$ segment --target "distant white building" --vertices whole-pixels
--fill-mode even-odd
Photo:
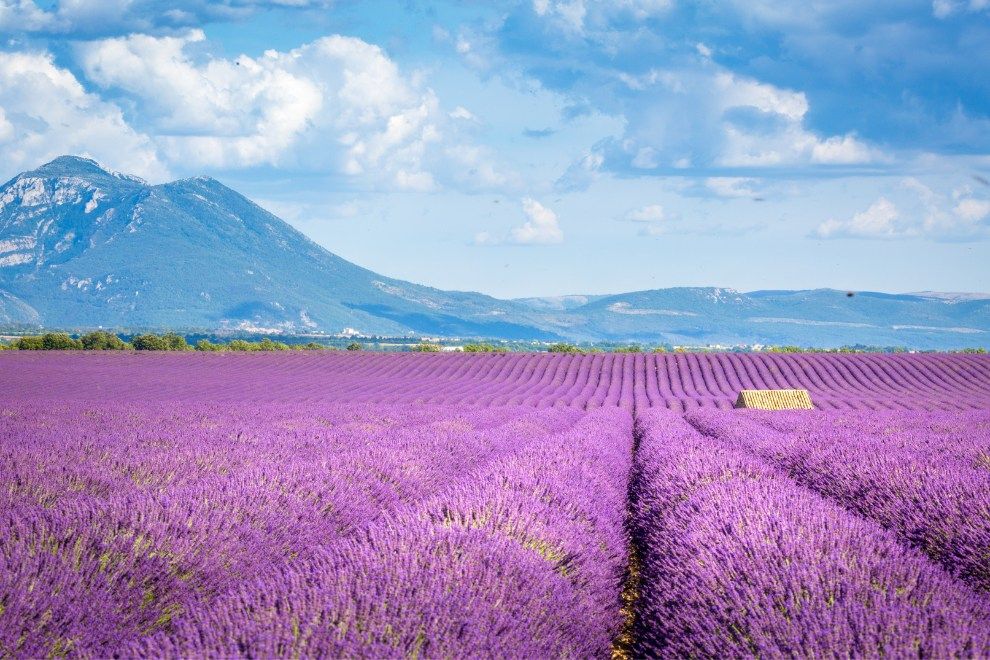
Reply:
[[[463,352],[463,346],[445,346],[441,347],[441,352]]]

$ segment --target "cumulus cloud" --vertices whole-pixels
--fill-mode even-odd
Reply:
[[[510,234],[512,242],[519,244],[553,244],[563,242],[563,233],[560,227],[556,213],[531,198],[524,198],[522,204],[523,210],[528,220],[522,226],[512,229]]]
[[[120,89],[139,104],[142,115],[151,121],[165,151],[173,158],[215,167],[254,165],[262,163],[275,163],[316,117],[323,103],[322,93],[315,81],[293,73],[279,63],[277,54],[269,53],[256,60],[245,57],[241,61],[211,60],[199,65],[187,58],[184,50],[187,45],[205,39],[203,32],[195,31],[183,37],[156,37],[138,35],[83,44],[79,48],[79,60],[87,77],[101,87]]]
[[[974,196],[971,190],[964,188],[954,190],[950,193],[940,192],[912,177],[904,180],[899,187],[900,198],[896,204],[885,196],[879,198],[865,210],[855,214],[848,220],[830,219],[818,226],[814,234],[821,238],[853,237],[858,238],[893,238],[919,236],[940,240],[973,240],[987,235],[990,231],[990,200]]]
[[[897,225],[901,215],[895,205],[885,197],[880,197],[864,211],[854,214],[852,218],[848,220],[829,219],[818,227],[816,233],[823,238],[846,237],[858,237],[875,238],[892,237],[914,233],[912,229]]]
[[[750,3],[736,2],[724,12],[702,10],[690,16],[672,9],[674,3],[590,2],[578,0],[533,0],[529,15],[515,15],[513,26],[524,26],[534,42],[548,26],[555,26],[566,35],[522,49],[515,40],[503,39],[503,50],[521,59],[526,72],[578,102],[624,119],[627,128],[596,147],[606,158],[602,171],[643,175],[668,173],[672,170],[836,168],[859,169],[868,165],[889,165],[893,158],[859,132],[872,129],[866,121],[830,121],[844,129],[823,129],[815,125],[823,117],[832,117],[834,109],[810,108],[825,83],[810,76],[803,79],[783,74],[800,65],[758,61],[759,50],[743,65],[738,58],[739,48],[765,46],[789,31],[780,29],[764,38],[741,36],[742,24],[753,25],[758,34],[773,25],[796,29],[818,47],[830,38],[826,24],[858,9],[850,0],[813,7],[760,0]],[[719,34],[699,29],[695,22],[716,16],[738,30]],[[576,186],[587,167],[574,167],[564,181]],[[636,21],[663,16],[663,27]],[[732,66],[718,58],[717,53],[731,54]],[[666,28],[676,30],[683,37],[672,41]]]
[[[728,166],[753,166],[807,164],[854,165],[883,160],[883,154],[861,142],[852,134],[822,138],[805,126],[805,120],[810,108],[805,94],[722,71],[713,77],[713,94],[706,95],[720,119],[724,139],[720,153],[715,156],[717,164]]]
[[[902,188],[915,194],[918,204],[918,230],[933,237],[955,240],[977,238],[984,235],[990,230],[990,200],[976,196],[968,186],[947,191],[939,191],[913,177],[908,177],[902,183]]]
[[[91,157],[115,169],[157,180],[167,178],[168,173],[158,156],[155,146],[149,137],[134,130],[125,120],[119,107],[88,92],[71,72],[55,65],[50,55],[42,53],[0,53],[0,154],[0,175],[9,176],[64,154],[77,154]]]
[[[458,185],[481,187],[500,185],[509,179],[497,169],[488,151],[457,140],[455,123],[471,116],[464,107],[445,114],[433,90],[423,87],[414,76],[406,76],[380,48],[357,38],[333,35],[285,52],[270,50],[257,57],[242,56],[232,59],[194,55],[196,45],[206,37],[195,29],[180,36],[133,35],[78,44],[78,59],[87,78],[108,92],[126,95],[169,159],[198,166],[232,168],[268,165],[328,169],[402,189],[429,190],[439,186],[438,176]]]
[[[699,65],[674,69],[652,69],[635,75],[620,71],[613,74],[620,85],[614,94],[626,121],[624,135],[604,141],[596,147],[603,162],[595,169],[646,174],[668,170],[724,168],[782,168],[832,166],[859,166],[887,162],[887,156],[852,134],[823,136],[808,127],[809,101],[803,92],[786,89],[734,73],[707,60]],[[575,163],[568,175],[568,183],[577,187],[590,183],[588,167]]]
[[[563,242],[564,236],[555,212],[534,199],[528,197],[523,199],[521,203],[523,212],[527,219],[522,225],[511,229],[506,237],[501,239],[486,231],[475,234],[474,245],[496,245],[506,243],[520,245],[543,245],[558,244]]]

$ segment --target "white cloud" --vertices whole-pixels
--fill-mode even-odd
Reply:
[[[152,33],[168,32],[200,25],[206,22],[244,19],[257,10],[270,7],[302,9],[330,6],[332,0],[226,0],[222,2],[205,2],[201,0],[172,0],[168,3],[157,0],[59,0],[45,3],[50,9],[42,9],[35,0],[0,0],[0,32],[36,32],[93,36],[135,32]]]
[[[990,217],[990,200],[968,198],[960,200],[954,209],[956,216],[968,223],[976,223]]]
[[[955,5],[956,3],[951,0],[933,0],[932,5],[932,9],[934,16],[940,19],[948,18],[955,10]]]
[[[152,122],[164,149],[173,159],[216,167],[254,165],[264,163],[275,163],[317,116],[323,103],[321,91],[315,81],[292,73],[279,64],[277,54],[270,53],[257,60],[245,57],[237,61],[213,60],[197,65],[185,56],[185,46],[205,39],[203,32],[195,31],[181,37],[152,37],[144,35],[86,43],[79,47],[80,63],[88,78],[103,88],[120,88],[138,100],[143,114]]]
[[[458,119],[468,121],[478,121],[476,116],[468,109],[462,106],[457,106],[448,115],[453,119]]]
[[[584,28],[584,21],[587,11],[583,0],[533,0],[533,9],[538,16],[552,18],[565,29],[580,33]]]
[[[823,238],[844,237],[856,237],[877,238],[901,236],[915,233],[913,229],[900,227],[898,221],[901,216],[895,205],[885,197],[880,197],[866,210],[855,214],[851,219],[843,221],[834,219],[830,219],[820,225],[816,231],[817,235]]]
[[[553,244],[563,242],[563,233],[560,227],[556,213],[531,198],[525,198],[522,202],[523,210],[528,219],[522,226],[512,229],[510,234],[512,242],[519,244]]]
[[[483,231],[479,232],[475,235],[473,243],[476,245],[494,245],[499,243],[488,231]]]
[[[529,245],[543,245],[558,244],[563,242],[564,236],[556,213],[532,198],[526,197],[521,202],[523,211],[527,219],[522,225],[511,229],[508,234],[502,238],[493,235],[487,231],[482,231],[475,234],[473,244],[480,246],[485,246],[506,244]]]
[[[861,142],[853,136],[848,134],[844,136],[835,136],[822,140],[814,138],[811,146],[810,159],[812,163],[831,164],[854,164],[867,163],[884,159],[882,155]]]
[[[490,189],[515,189],[522,186],[522,182],[517,174],[513,172],[507,172],[499,168],[492,158],[488,149],[483,147],[460,143],[445,148],[443,152],[445,158],[451,165],[449,179],[468,188],[475,187]]]
[[[648,205],[633,210],[626,214],[626,219],[636,222],[660,222],[667,218],[665,212],[661,205]]]
[[[168,175],[151,140],[128,125],[119,107],[87,92],[71,72],[55,65],[50,55],[38,53],[0,53],[0,154],[0,172],[4,177],[34,167],[59,155],[74,154],[92,157],[117,170],[140,175],[153,180],[162,180]]]
[[[751,198],[755,197],[757,193],[751,187],[757,183],[757,179],[745,177],[710,177],[705,180],[706,187],[720,197],[733,198]]]
[[[497,62],[501,61],[501,57],[497,53],[496,45],[491,34],[481,31],[477,31],[467,27],[462,27],[453,41],[454,50],[466,65],[476,70],[483,72],[489,72]]]
[[[487,153],[470,149],[457,138],[453,120],[467,119],[464,107],[445,114],[433,90],[421,86],[415,76],[406,77],[379,47],[351,37],[328,36],[287,52],[270,50],[257,57],[218,58],[193,54],[205,35],[197,29],[180,36],[155,37],[139,35],[84,43],[78,46],[79,61],[88,78],[111,93],[121,92],[130,98],[170,159],[195,166],[234,168],[266,164],[296,166],[319,170],[329,169],[401,189],[430,190],[441,184],[437,177],[469,187],[495,186],[507,177],[498,173]]]
[[[990,227],[982,221],[990,217],[990,201],[974,196],[969,187],[953,190],[950,194],[937,191],[912,176],[902,181],[902,188],[914,194],[919,206],[915,230],[937,238],[963,239],[976,237],[985,234]]]
[[[585,189],[598,178],[605,163],[605,155],[600,151],[594,150],[584,154],[579,160],[571,164],[568,169],[558,180],[555,184],[559,189],[568,190]]]
[[[681,69],[654,69],[634,75],[621,71],[613,71],[610,76],[621,83],[613,101],[620,103],[626,126],[623,137],[611,140],[607,153],[606,169],[650,170],[667,167],[731,168],[859,165],[889,161],[886,155],[851,133],[840,135],[820,135],[806,125],[811,105],[803,92],[783,88],[731,72],[708,59]]]
[[[831,219],[819,225],[815,233],[821,238],[846,237],[877,238],[894,238],[914,236],[926,237],[938,240],[971,240],[986,236],[990,231],[990,200],[974,196],[969,188],[957,189],[950,194],[936,190],[916,178],[911,177],[902,181],[898,190],[890,191],[899,195],[896,205],[883,195],[866,210],[856,214],[848,220]]]
[[[611,18],[618,16],[627,16],[639,21],[663,14],[670,10],[673,5],[673,0],[595,0],[586,3],[585,0],[533,0],[533,11],[540,17],[548,20],[553,24],[569,33],[584,34],[589,24],[597,28],[606,26]]]
[[[0,0],[0,31],[11,32],[15,30],[36,31],[45,29],[52,24],[52,16],[38,7],[32,0]]]
[[[673,71],[656,68],[652,68],[644,74],[634,75],[619,71],[616,76],[631,90],[642,91],[656,85],[661,85],[671,92],[680,94],[686,92],[686,88],[679,73]]]
[[[990,9],[990,0],[948,0],[933,0],[932,5],[932,12],[935,17],[941,19],[946,19],[957,13],[976,13]]]
[[[631,162],[632,166],[638,169],[655,169],[660,165],[657,151],[651,147],[641,147]]]
[[[724,109],[748,107],[783,117],[791,121],[801,121],[810,108],[804,93],[778,88],[773,85],[746,78],[721,70],[713,77],[714,89]]]
[[[714,102],[721,119],[725,137],[717,163],[726,166],[766,166],[805,163],[839,165],[863,164],[883,159],[883,154],[859,141],[853,134],[821,138],[805,127],[804,122],[810,108],[805,93],[792,91],[725,72],[715,75],[708,102]],[[731,113],[755,109],[771,120],[772,130],[761,129],[757,130],[731,119]]]

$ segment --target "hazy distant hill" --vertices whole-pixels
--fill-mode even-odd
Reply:
[[[860,291],[851,297],[846,292],[827,289],[800,291],[760,291],[743,293],[729,289],[709,288],[671,288],[606,296],[568,310],[572,332],[647,341],[660,334],[672,343],[699,344],[736,342],[830,346],[858,343],[874,345],[938,348],[990,345],[990,299],[971,296],[895,295]]]
[[[366,334],[476,336],[528,339],[629,340],[656,343],[787,343],[808,345],[875,344],[929,348],[974,346],[990,344],[990,300],[981,295],[925,293],[908,295],[860,293],[853,297],[832,290],[739,292],[715,288],[678,288],[620,294],[501,300],[475,293],[445,291],[384,277],[331,254],[273,215],[211,178],[201,177],[152,186],[135,177],[108,172],[89,160],[66,155],[0,186],[0,323],[36,323],[51,327],[138,327],[342,332],[346,327]]]

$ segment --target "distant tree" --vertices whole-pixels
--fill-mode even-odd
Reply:
[[[439,344],[432,343],[428,343],[424,342],[417,345],[413,346],[411,350],[415,352],[441,352],[442,348]]]
[[[494,353],[506,353],[510,350],[503,346],[497,346],[490,343],[470,343],[463,346],[462,349],[464,352],[477,353],[475,352]]]
[[[235,351],[246,352],[255,350],[256,345],[254,343],[241,339],[234,339],[226,344],[226,349],[230,351]]]
[[[981,347],[977,347],[975,348],[965,348],[958,352],[968,354],[986,354],[988,349]]]
[[[85,350],[126,350],[127,344],[115,334],[104,331],[95,331],[83,335],[80,339],[82,345]]]
[[[472,353],[477,352],[495,352],[497,348],[493,345],[488,343],[470,343],[463,346],[463,351]]]
[[[658,346],[652,349],[653,354],[654,353],[667,353],[668,351],[667,347],[663,346]]]
[[[82,350],[83,346],[82,342],[78,339],[74,339],[66,333],[46,333],[41,337],[43,350]]]
[[[24,336],[15,340],[12,345],[16,350],[45,350],[41,336]]]
[[[613,352],[618,353],[639,353],[643,352],[641,347],[637,345],[628,345],[630,346],[616,347]]]
[[[801,353],[806,351],[802,347],[791,345],[783,345],[781,346],[769,346],[764,349],[766,352],[779,353]]]
[[[135,350],[142,351],[165,351],[170,350],[167,342],[162,336],[151,333],[145,333],[133,337],[132,344]]]
[[[184,336],[173,332],[163,335],[162,339],[167,347],[165,350],[174,351],[189,351],[194,349],[190,346]]]
[[[554,353],[582,353],[583,351],[578,347],[572,344],[564,343],[556,343],[548,346],[547,352]]]
[[[298,344],[291,347],[297,350],[326,350],[328,347],[318,343],[311,341],[304,344]]]
[[[221,343],[214,343],[206,338],[198,340],[195,346],[195,350],[203,352],[221,352],[226,349],[225,345]]]
[[[271,338],[265,338],[257,344],[256,350],[263,351],[280,351],[289,350],[290,348],[286,343],[273,341]]]
[[[352,342],[346,346],[346,350],[351,351],[359,351],[363,350],[363,345],[358,342]]]

